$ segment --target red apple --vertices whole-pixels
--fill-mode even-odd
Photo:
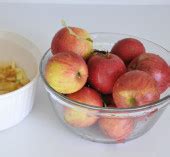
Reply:
[[[133,119],[117,118],[100,118],[98,122],[99,124],[99,126],[104,134],[109,137],[115,140],[117,141],[115,142],[123,142],[132,134],[134,127],[134,121]]]
[[[128,69],[129,70],[141,70],[146,72],[152,76],[155,80],[157,83],[158,88],[160,93],[162,93],[168,88],[170,80],[170,72],[168,64],[165,61],[165,60],[158,55],[151,53],[144,53],[146,54],[142,54],[136,58],[129,64]]]
[[[124,38],[126,39],[119,40],[113,47],[111,51],[111,53],[118,55],[126,64],[128,63],[136,57],[143,53],[145,53],[145,49],[143,44],[138,40],[133,38]]]
[[[121,59],[117,56],[113,54],[108,53],[106,54],[97,53],[95,54],[89,58],[88,63],[89,76],[88,81],[94,88],[104,94],[108,94],[112,93],[112,89],[115,82],[118,78],[120,76],[127,71],[125,65]]]
[[[98,116],[97,118],[96,113],[98,111],[94,110],[86,109],[82,107],[74,106],[76,107],[72,108],[66,107],[64,111],[64,118],[66,122],[70,125],[74,127],[82,128],[91,126],[92,125],[98,120]],[[83,87],[82,89],[75,93],[67,95],[67,97],[75,101],[86,104],[91,106],[95,106],[102,107],[103,105],[102,99],[99,93],[94,90],[94,89],[87,87]]]
[[[117,107],[120,108],[128,108],[136,106],[140,106],[147,105],[156,101],[159,100],[160,96],[160,94],[157,88],[156,81],[147,73],[143,71],[135,70],[126,73],[119,78],[114,85],[113,90],[113,98]]]
[[[63,53],[58,53],[50,58],[47,63],[45,69],[45,76],[46,80],[53,89],[60,93],[67,94],[69,94],[77,91],[81,89],[85,84],[87,80],[88,75],[88,71],[87,66],[85,62],[82,57],[74,53],[73,53],[61,52]]]
[[[85,30],[80,28],[74,27],[64,27],[56,33],[52,40],[51,47],[52,53],[55,54],[59,53],[60,52],[72,52],[76,53],[80,55],[85,59],[89,57],[93,50],[93,41],[92,41],[89,33]]]

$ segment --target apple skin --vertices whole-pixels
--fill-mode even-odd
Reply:
[[[91,37],[89,33],[85,30],[80,28],[74,27],[69,27],[74,33],[80,37],[81,37],[80,39],[75,36],[71,34],[70,34],[69,30],[65,27],[64,27],[56,33],[52,40],[51,45],[51,50],[53,54],[56,54],[60,52],[73,52],[80,55],[85,59],[88,58],[93,51],[93,42],[86,39],[91,39]]]
[[[63,53],[58,53],[50,58],[47,63],[45,67],[45,76],[46,80],[51,87],[56,91],[60,93],[67,94],[73,93],[81,89],[85,84],[87,80],[88,75],[88,71],[87,66],[85,62],[82,57],[74,53],[73,53],[61,52]]]
[[[143,53],[145,53],[145,48],[143,44],[138,40],[133,38],[124,38],[126,39],[119,40],[112,48],[111,53],[118,55],[123,61],[127,64],[132,60],[138,56]]]
[[[82,107],[75,106],[74,108],[65,107],[64,112],[64,118],[66,122],[70,125],[74,127],[81,128],[89,127],[90,126],[94,124],[98,119],[95,115],[97,111],[86,109]],[[103,105],[102,99],[99,93],[94,90],[94,89],[87,87],[83,87],[82,89],[77,92],[76,92],[72,94],[67,95],[67,97],[75,101],[86,104],[91,106],[95,106],[102,107]]]
[[[88,81],[91,85],[94,88],[103,94],[110,94],[112,93],[112,89],[115,82],[118,78],[119,77],[126,72],[126,67],[122,60],[117,56],[113,54],[107,53],[109,54],[104,54],[96,53],[90,57],[87,64],[88,66],[89,74]]]
[[[160,97],[160,94],[157,87],[156,82],[149,74],[143,71],[138,70],[134,70],[126,73],[119,78],[114,85],[113,90],[113,98],[115,103],[118,108],[131,108],[131,107],[147,105],[150,103],[152,103],[158,101]]]
[[[100,128],[104,134],[112,139],[116,140],[117,143],[123,142],[130,136],[134,129],[134,124],[135,124],[133,119],[121,118],[100,118],[98,122]]]
[[[168,64],[165,61],[165,60],[158,55],[151,53],[144,53],[146,54],[142,54],[133,60],[128,66],[128,70],[141,70],[146,72],[152,76],[155,80],[157,83],[158,88],[160,93],[162,93],[169,87],[170,77],[170,72]]]

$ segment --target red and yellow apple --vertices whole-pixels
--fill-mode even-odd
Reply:
[[[64,27],[56,33],[52,40],[51,46],[51,50],[53,54],[56,54],[60,52],[73,52],[77,54],[82,56],[85,59],[89,57],[93,50],[93,42],[89,33],[85,30],[81,28],[75,27]]]
[[[120,143],[118,142],[123,142],[132,134],[134,127],[134,120],[129,118],[130,119],[124,118],[100,118],[98,122],[100,128],[105,135],[113,139],[117,142]]]
[[[139,40],[132,38],[124,38],[126,39],[119,40],[113,47],[111,51],[111,53],[118,55],[123,61],[127,64],[132,60],[138,56],[143,53],[145,53],[145,48],[143,44]]]
[[[64,118],[66,122],[70,125],[74,127],[83,128],[88,127],[94,124],[98,119],[99,118],[95,115],[97,111],[96,110],[92,110],[85,108],[76,106],[73,108],[65,107],[64,112]],[[96,106],[101,107],[103,106],[102,98],[101,98],[100,94],[93,89],[88,87],[83,87],[82,89],[77,92],[70,94],[67,95],[68,98],[77,102],[85,104],[92,106]]]
[[[56,91],[60,93],[67,94],[73,93],[81,89],[85,84],[87,80],[88,75],[88,71],[87,66],[85,62],[82,57],[74,53],[73,53],[61,52],[63,53],[58,53],[50,58],[47,63],[45,67],[45,76],[46,80],[51,87]]]
[[[88,64],[89,75],[88,80],[88,81],[92,86],[94,88],[103,94],[110,94],[112,93],[112,89],[115,82],[118,78],[120,76],[127,71],[125,65],[121,59],[117,56],[113,54],[108,53],[104,54],[100,53],[96,53],[90,57],[87,64]]]
[[[119,78],[114,85],[113,90],[113,98],[115,103],[118,108],[128,108],[138,106],[149,105],[147,104],[152,103],[158,101],[160,97],[160,94],[157,87],[156,82],[149,74],[143,71],[135,70],[126,73]]]
[[[168,64],[165,61],[165,60],[158,55],[151,53],[144,53],[146,54],[142,54],[133,60],[128,66],[128,70],[141,70],[146,72],[152,76],[155,80],[157,83],[158,88],[160,93],[162,93],[169,87],[170,79],[170,72]]]

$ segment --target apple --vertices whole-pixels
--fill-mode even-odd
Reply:
[[[56,91],[60,93],[67,94],[73,93],[81,89],[85,84],[87,80],[88,74],[88,69],[86,64],[82,57],[74,53],[61,52],[63,53],[58,53],[50,58],[47,63],[45,67],[45,76],[46,80],[51,87]]]
[[[113,90],[113,98],[115,103],[118,108],[128,108],[138,106],[149,105],[147,104],[152,103],[160,99],[160,94],[157,87],[156,82],[151,75],[143,71],[138,70],[134,70],[126,73],[119,78],[114,85]]]
[[[160,93],[162,93],[169,87],[170,77],[170,72],[168,64],[165,61],[165,60],[158,55],[151,53],[144,53],[146,54],[142,54],[133,60],[128,66],[128,70],[141,70],[147,72],[149,74],[154,78],[157,83],[158,88]]]
[[[111,53],[118,55],[123,61],[127,64],[132,60],[138,56],[143,53],[145,53],[145,48],[143,44],[138,40],[133,38],[124,38],[126,39],[119,40],[112,48]]]
[[[89,33],[85,30],[81,28],[75,27],[64,27],[56,33],[52,40],[51,45],[51,50],[53,54],[56,54],[60,52],[73,52],[77,54],[82,56],[84,59],[88,58],[93,51],[93,42]]]
[[[115,82],[118,78],[120,76],[126,72],[126,68],[125,65],[121,59],[117,56],[113,54],[107,53],[106,54],[100,53],[96,53],[90,57],[87,64],[88,64],[89,75],[88,80],[88,81],[91,85],[94,88],[103,94],[110,94],[112,93],[112,89]]]
[[[98,119],[98,118],[95,114],[98,112],[95,110],[86,109],[82,107],[75,106],[74,108],[65,107],[64,114],[64,118],[66,122],[70,125],[74,127],[83,128],[88,127],[94,124]],[[74,93],[70,94],[67,95],[68,98],[75,101],[92,106],[96,106],[101,107],[103,106],[102,98],[101,98],[100,94],[93,89],[88,87],[83,87],[82,89]]]
[[[134,124],[135,124],[133,119],[123,118],[100,118],[98,122],[100,128],[104,134],[112,139],[113,139],[117,142],[124,142],[132,133],[134,128]]]

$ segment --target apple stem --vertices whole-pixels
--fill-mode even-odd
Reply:
[[[131,98],[130,97],[129,102],[132,106],[135,106],[136,102],[136,99],[135,98]]]
[[[110,54],[110,52],[108,51],[106,51],[106,57],[109,58]]]
[[[77,77],[80,78],[81,78],[81,73],[79,72],[77,72]]]
[[[99,50],[95,49],[92,51],[95,53],[103,54],[103,55],[107,54],[107,52],[103,50]]]
[[[107,107],[107,105],[104,101],[103,106],[106,107]]]
[[[110,55],[110,52],[108,51],[100,50],[94,49],[93,54],[97,54],[97,53],[103,56],[106,56],[108,59]]]

